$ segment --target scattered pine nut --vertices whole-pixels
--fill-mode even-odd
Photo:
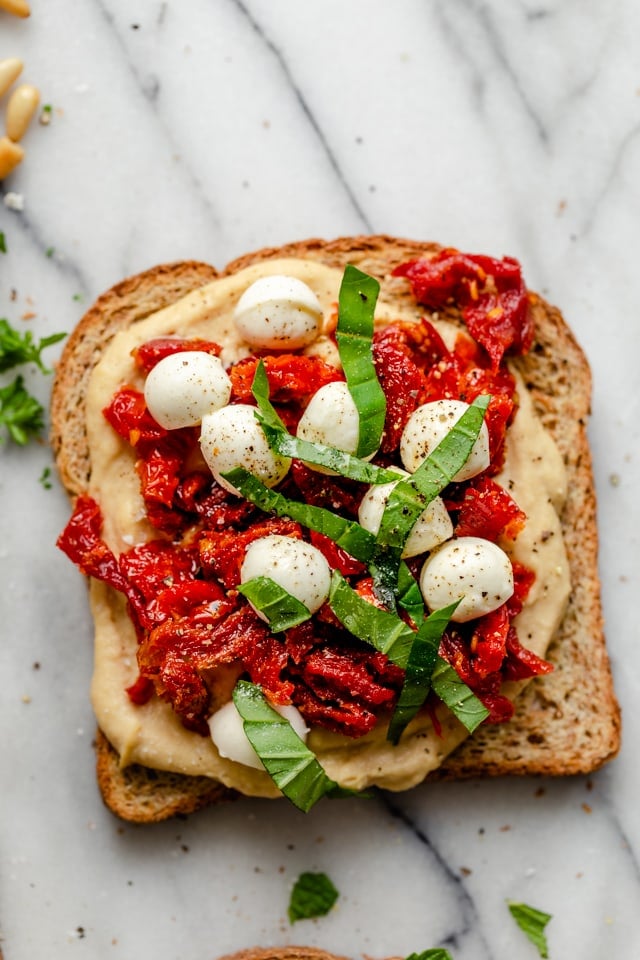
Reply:
[[[20,74],[23,68],[23,61],[17,58],[8,58],[0,61],[0,97],[4,95]]]
[[[31,11],[28,3],[24,0],[0,0],[0,8],[18,17],[26,18],[30,16]]]
[[[21,84],[14,90],[8,102],[6,113],[6,134],[12,141],[18,141],[22,139],[32,119],[39,104],[40,96],[37,88],[29,84]]]
[[[7,137],[4,136],[0,138],[0,182],[9,175],[22,160],[24,156],[24,150],[19,144],[15,143]]]

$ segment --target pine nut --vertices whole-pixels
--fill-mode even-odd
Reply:
[[[38,106],[40,98],[38,88],[28,84],[22,84],[15,89],[8,102],[6,113],[6,134],[12,141],[18,141],[22,139]]]
[[[24,18],[29,17],[31,12],[29,5],[25,0],[0,0],[0,8],[16,16]]]
[[[9,175],[22,160],[24,156],[24,151],[22,147],[11,140],[8,137],[4,136],[0,138],[0,182]]]
[[[0,97],[4,95],[23,70],[23,62],[17,58],[9,58],[0,61]]]

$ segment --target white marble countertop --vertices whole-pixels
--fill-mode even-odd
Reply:
[[[637,390],[640,188],[640,8],[631,0],[610,3],[382,0],[148,0],[34,1],[29,21],[0,12],[0,57],[19,56],[52,112],[49,126],[34,124],[25,137],[26,161],[0,188],[23,197],[23,210],[0,208],[8,252],[0,257],[0,312],[17,324],[26,313],[36,336],[72,328],[92,298],[124,276],[168,259],[199,258],[221,265],[246,250],[309,236],[388,232],[521,259],[529,285],[560,305],[592,362],[595,383],[591,433],[598,491],[604,609],[617,690],[625,714],[621,756],[590,779],[428,785],[404,795],[321,805],[305,817],[283,803],[241,802],[147,829],[122,825],[102,806],[94,781],[89,683],[92,653],[84,583],[53,544],[69,513],[64,494],[38,482],[52,455],[46,445],[0,448],[0,676],[1,680],[0,923],[5,960],[152,957],[156,960],[206,960],[249,945],[304,942],[354,957],[400,955],[446,944],[456,960],[532,960],[538,954],[509,918],[504,899],[522,900],[554,915],[547,931],[552,959],[631,960],[640,956],[640,778],[638,772],[640,661],[634,599],[639,593],[640,410]],[[327,871],[342,894],[327,918],[288,925],[286,910],[291,883],[302,870]],[[50,381],[29,370],[30,387],[46,402]]]

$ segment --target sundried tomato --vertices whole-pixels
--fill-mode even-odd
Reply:
[[[195,351],[204,352],[214,356],[219,356],[222,349],[217,343],[200,338],[187,339],[175,337],[159,337],[146,342],[132,350],[132,356],[137,366],[145,373],[149,373],[158,362],[168,356],[185,351]]]
[[[272,518],[253,524],[249,529],[242,531],[229,530],[219,531],[208,530],[203,533],[198,542],[201,563],[206,576],[216,576],[227,589],[235,587],[240,583],[240,570],[247,547],[256,540],[269,535],[276,534],[302,539],[302,529],[298,523],[286,519]]]
[[[472,669],[478,677],[484,678],[491,674],[500,670],[506,654],[506,642],[510,624],[507,607],[503,605],[496,610],[477,619],[474,623],[470,643]]]
[[[347,516],[356,517],[363,494],[362,484],[337,476],[332,476],[321,473],[312,469],[299,460],[292,460],[291,477],[299,493],[305,502],[312,505],[323,507]]]
[[[283,354],[276,356],[266,356],[261,359],[264,364],[270,391],[270,399],[275,403],[289,403],[293,401],[305,401],[323,386],[330,382],[344,380],[344,374],[318,357],[293,354]],[[232,397],[244,403],[253,403],[252,386],[256,369],[261,358],[249,357],[239,361],[230,368],[229,373],[232,384]]]
[[[121,555],[119,563],[121,570],[127,581],[138,589],[146,602],[150,601],[162,590],[177,584],[185,583],[194,579],[198,569],[198,556],[196,550],[180,548],[170,542],[162,540],[153,540],[133,547]]]
[[[345,577],[364,573],[366,569],[366,565],[362,562],[354,558],[338,545],[330,538],[312,530],[310,534],[311,543],[323,554],[332,570],[337,570]]]
[[[550,673],[554,670],[553,664],[540,657],[532,651],[524,647],[520,642],[515,628],[511,627],[508,633],[506,645],[507,653],[503,671],[506,680],[519,680]]]
[[[102,516],[99,505],[93,498],[86,496],[79,496],[76,502],[71,518],[57,540],[57,545],[73,562],[77,564],[84,574],[105,582],[121,592],[126,590],[126,582],[121,572],[117,558],[101,537],[102,523]]]
[[[123,387],[115,394],[110,403],[103,411],[104,416],[116,432],[134,447],[141,441],[154,441],[167,436],[167,431],[157,423],[148,411],[143,394],[139,391],[131,387]]]
[[[514,540],[525,525],[526,515],[519,507],[507,491],[488,476],[481,476],[471,480],[464,491],[464,496],[457,508],[459,512],[454,532],[459,537],[475,536],[495,542],[503,535]]]
[[[519,263],[511,258],[496,259],[484,256],[463,254],[451,249],[444,249],[432,258],[412,261],[401,264],[393,271],[393,275],[407,277],[418,302],[436,310],[442,308],[451,300],[460,308],[471,335],[487,351],[494,369],[498,368],[505,352],[522,353],[529,349],[533,340],[534,331],[527,290],[523,280]]]
[[[322,698],[307,686],[296,685],[292,695],[292,702],[298,707],[308,723],[317,725],[336,733],[357,739],[369,732],[375,727],[377,720],[376,713],[362,704],[340,697]]]
[[[532,570],[523,564],[513,558],[511,562],[514,580],[514,592],[511,598],[507,602],[507,608],[511,618],[515,617],[521,610],[532,586],[536,579],[535,574]]]

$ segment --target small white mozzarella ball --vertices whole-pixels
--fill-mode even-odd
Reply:
[[[289,350],[302,348],[316,339],[320,332],[323,319],[322,307],[316,295],[307,284],[294,277],[279,275],[262,277],[246,289],[236,305],[234,317],[238,331],[245,341],[257,348],[276,350]]]
[[[334,381],[323,386],[313,395],[298,424],[296,437],[312,442],[326,445],[350,454],[355,454],[359,440],[360,424],[358,410],[349,390],[347,383],[343,381]],[[365,459],[370,460],[375,455],[375,451]]]
[[[263,537],[251,543],[247,549],[241,569],[241,583],[260,576],[268,577],[305,605],[311,613],[316,612],[328,598],[331,580],[331,572],[325,556],[315,547],[303,541],[281,535],[274,534]]]
[[[223,478],[222,474],[240,466],[257,476],[267,487],[273,487],[283,479],[290,467],[291,459],[279,455],[270,449],[263,431],[255,417],[255,407],[243,404],[226,406],[202,418],[200,445],[204,458],[217,482],[225,489],[232,493],[239,492]]]
[[[443,399],[420,405],[409,418],[402,435],[400,445],[400,453],[403,464],[411,473],[415,472],[423,461],[444,438],[469,407],[468,403],[452,399]],[[488,429],[484,421],[479,435],[466,462],[453,479],[458,482],[469,479],[480,473],[490,465]]]
[[[183,351],[166,356],[155,365],[147,376],[144,390],[145,402],[153,418],[165,429],[174,429],[198,424],[204,415],[219,409],[228,403],[231,392],[231,382],[219,358],[201,351]]]
[[[462,537],[446,542],[425,561],[420,574],[420,587],[428,608],[433,611],[446,606],[462,598],[451,619],[457,622],[464,622],[494,611],[511,597],[514,590],[513,569],[509,558],[503,550],[491,541],[475,537]]]
[[[243,720],[233,701],[229,701],[220,709],[214,713],[208,721],[211,737],[221,757],[231,760],[256,769],[264,769],[264,765],[253,748],[244,730]],[[305,741],[309,732],[304,720],[297,708],[291,705],[283,706],[272,705],[274,709],[282,716],[289,721],[297,734]]]
[[[447,540],[453,535],[453,524],[444,503],[440,497],[435,497],[417,519],[405,543],[402,553],[402,558],[410,558],[430,550]],[[370,532],[377,536],[389,496],[398,483],[392,482],[387,484],[372,485],[361,501],[358,512],[359,523]],[[396,468],[390,469],[406,477],[411,475]]]

